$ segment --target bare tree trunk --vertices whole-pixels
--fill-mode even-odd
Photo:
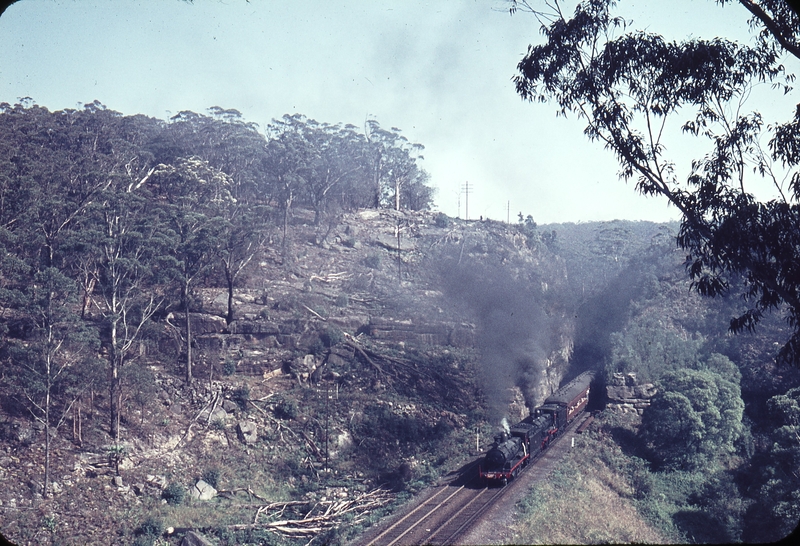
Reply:
[[[82,447],[82,425],[81,404],[79,400],[75,408],[73,415],[73,441],[80,447]]]
[[[50,452],[51,448],[50,425],[50,395],[51,387],[48,374],[48,381],[47,390],[45,396],[45,403],[44,407],[45,411],[44,419],[45,431],[45,469],[43,496],[45,498],[49,498],[50,486]]]
[[[192,334],[189,297],[189,284],[187,283],[183,286],[186,318],[186,332],[187,354],[186,377],[187,383],[191,383],[193,376],[193,372],[192,368],[193,364],[192,339]]]
[[[121,386],[120,381],[120,367],[118,351],[116,345],[116,330],[117,326],[115,322],[112,325],[112,343],[110,359],[111,359],[111,377],[109,398],[111,426],[110,429],[111,435],[117,444],[120,440],[120,432],[119,428],[120,420],[119,416],[120,410],[119,403]]]
[[[227,304],[226,324],[229,325],[233,322],[234,318],[233,304],[234,288],[234,276],[230,270],[230,268],[226,267],[225,270],[228,293]]]

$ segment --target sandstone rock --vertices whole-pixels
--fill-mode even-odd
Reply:
[[[113,484],[117,487],[123,487],[124,485],[123,480],[121,476],[114,476],[112,480]]]
[[[637,398],[652,398],[657,393],[657,389],[654,384],[650,383],[643,384],[634,386],[634,392]]]
[[[178,546],[213,546],[213,544],[206,539],[201,535],[193,531],[188,531],[184,536]]]
[[[162,490],[166,488],[168,484],[166,477],[162,475],[146,475],[146,483],[152,486]]]
[[[190,313],[191,324],[194,335],[221,333],[227,331],[227,324],[224,318],[214,315],[202,313]],[[186,315],[183,313],[170,313],[167,317],[168,322],[179,328],[185,328],[185,320]]]
[[[222,408],[227,412],[232,414],[236,412],[239,408],[239,407],[235,402],[225,399],[222,404]]]
[[[335,367],[342,367],[347,365],[348,361],[343,358],[338,354],[330,353],[327,358],[326,362],[328,366]]]
[[[209,408],[202,411],[199,416],[199,420],[201,420],[204,424],[205,422],[224,421],[228,416],[228,412],[224,408],[224,403],[223,407],[217,406],[213,411]],[[210,419],[208,418],[210,413]]]
[[[278,325],[271,322],[256,320],[235,320],[230,324],[229,328],[232,334],[251,334],[274,335],[280,334],[280,329]]]
[[[217,490],[212,486],[203,480],[202,479],[197,481],[193,488],[190,490],[190,494],[193,499],[205,501],[206,500],[210,500],[217,495]]]
[[[416,247],[415,241],[405,236],[401,236],[399,240],[395,235],[379,233],[375,235],[375,243],[378,245],[391,251],[395,251],[399,250],[404,251],[414,250]]]
[[[237,433],[241,441],[242,441],[246,444],[254,444],[257,440],[257,427],[256,423],[249,421],[240,421],[237,425]]]
[[[357,212],[358,217],[364,220],[371,220],[375,219],[380,218],[380,211],[375,209],[368,209]]]

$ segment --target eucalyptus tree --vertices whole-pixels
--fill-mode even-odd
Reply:
[[[36,268],[58,266],[59,248],[74,227],[76,222],[108,182],[107,173],[113,169],[110,139],[120,118],[118,113],[108,110],[97,102],[86,105],[82,111],[66,110],[52,113],[29,100],[12,107],[5,106],[0,117],[4,126],[2,147],[5,166],[2,183],[4,225],[8,228],[25,234],[17,253],[29,256],[25,260],[41,264]]]
[[[231,180],[227,174],[212,167],[208,162],[197,157],[179,159],[172,165],[159,164],[153,176],[158,189],[159,208],[168,227],[167,254],[170,259],[170,269],[179,285],[181,306],[185,314],[186,352],[186,379],[189,383],[193,377],[193,337],[191,315],[194,288],[199,279],[210,272],[222,248],[226,245],[223,237],[230,225],[222,211],[235,202],[230,192]]]
[[[373,206],[377,208],[392,203],[394,210],[400,210],[404,200],[403,194],[411,185],[419,193],[419,186],[426,187],[427,175],[417,163],[424,158],[421,154],[424,145],[410,142],[396,126],[389,130],[383,129],[376,120],[367,120],[365,127],[365,135],[367,142],[367,162],[369,175],[373,186]],[[427,198],[420,202],[418,198],[408,202],[420,208],[429,208],[431,194],[428,192]]]
[[[304,127],[306,123],[306,117],[299,114],[291,115],[286,114],[279,120],[273,120],[268,129],[269,140],[266,149],[267,154],[264,163],[264,171],[268,174],[271,191],[271,198],[276,200],[282,215],[282,249],[286,251],[289,220],[293,204],[301,193],[306,181],[305,176],[314,156],[314,150],[304,134]]]
[[[767,411],[770,418],[769,451],[770,459],[757,475],[760,500],[752,506],[753,518],[756,523],[758,535],[751,539],[778,541],[787,536],[797,525],[800,518],[800,477],[797,470],[800,465],[800,388],[792,388],[784,394],[774,396],[767,401]]]
[[[99,343],[96,330],[77,315],[79,286],[55,268],[47,267],[36,273],[32,282],[21,291],[21,297],[16,302],[17,310],[29,319],[31,328],[24,339],[13,340],[7,352],[9,358],[2,380],[9,392],[16,396],[28,410],[33,418],[42,424],[44,431],[44,477],[43,496],[49,496],[51,479],[51,438],[64,422],[76,400],[98,381],[97,354]]]
[[[753,47],[723,38],[706,39],[695,37],[672,43],[649,31],[628,31],[629,22],[612,14],[615,0],[583,0],[569,17],[558,1],[511,0],[511,12],[530,11],[539,20],[546,43],[529,47],[514,78],[518,94],[525,100],[555,103],[558,115],[574,114],[586,124],[584,132],[589,139],[602,142],[618,159],[623,179],[635,178],[638,193],[663,197],[680,211],[683,218],[676,242],[687,251],[687,268],[695,290],[711,297],[730,291],[733,278],[742,277],[749,309],[729,322],[731,331],[753,330],[768,310],[782,309],[793,332],[777,356],[783,362],[800,362],[800,175],[800,111],[791,106],[790,121],[765,127],[760,111],[746,112],[745,104],[755,86],[769,81],[777,93],[787,92],[794,77],[781,63],[786,54],[800,60],[800,16],[781,0],[717,0],[717,4],[740,4],[757,34]],[[695,148],[706,147],[706,154],[692,161],[686,180],[679,180],[668,144],[679,138],[690,138]],[[754,188],[765,183],[772,186],[775,198],[757,199]],[[674,135],[669,129],[676,118],[680,122],[683,136]]]
[[[305,120],[303,127],[303,135],[311,150],[310,160],[303,170],[303,196],[315,212],[315,225],[319,225],[323,215],[331,203],[336,189],[347,187],[348,183],[363,172],[364,138],[355,130],[355,126],[323,123],[319,123],[314,120]]]
[[[233,297],[235,287],[244,272],[269,239],[270,234],[268,209],[265,205],[265,194],[263,165],[266,158],[267,139],[258,130],[257,124],[244,121],[241,113],[234,109],[224,109],[217,106],[208,109],[213,118],[205,117],[203,126],[199,132],[203,138],[202,156],[213,167],[229,176],[227,188],[232,198],[218,201],[218,212],[225,221],[220,232],[219,260],[227,289],[227,306],[226,321],[229,325],[234,319]]]
[[[661,468],[688,470],[714,470],[724,466],[737,449],[737,442],[744,432],[742,421],[744,407],[737,375],[725,377],[716,371],[708,369],[683,369],[665,373],[658,382],[659,391],[643,414],[640,437],[650,451],[652,460]],[[739,374],[734,365],[730,365],[734,372]]]
[[[160,271],[156,264],[167,243],[163,221],[151,204],[144,179],[134,186],[125,183],[105,189],[101,199],[92,209],[92,216],[86,227],[86,242],[92,246],[86,251],[93,253],[97,287],[92,297],[101,299],[96,305],[103,328],[103,343],[107,347],[110,384],[110,431],[116,442],[120,441],[120,423],[122,400],[122,371],[131,358],[134,346],[141,338],[144,328],[165,300],[164,281],[157,278]],[[91,235],[92,228],[97,230]]]

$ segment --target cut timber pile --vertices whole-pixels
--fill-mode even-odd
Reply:
[[[343,523],[342,519],[345,514],[355,514],[348,524],[355,525],[363,521],[371,511],[389,503],[394,497],[386,489],[377,489],[350,499],[339,499],[321,500],[312,502],[302,501],[275,502],[258,506],[252,524],[239,524],[226,526],[232,530],[239,530],[259,528],[269,529],[288,537],[308,537],[339,526]],[[296,510],[304,506],[305,515],[292,519],[283,518],[284,512],[288,509]]]

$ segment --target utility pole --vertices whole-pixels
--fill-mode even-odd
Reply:
[[[464,183],[463,188],[463,192],[465,195],[465,220],[469,220],[468,207],[469,200],[469,196],[471,189],[470,184],[468,181]]]

